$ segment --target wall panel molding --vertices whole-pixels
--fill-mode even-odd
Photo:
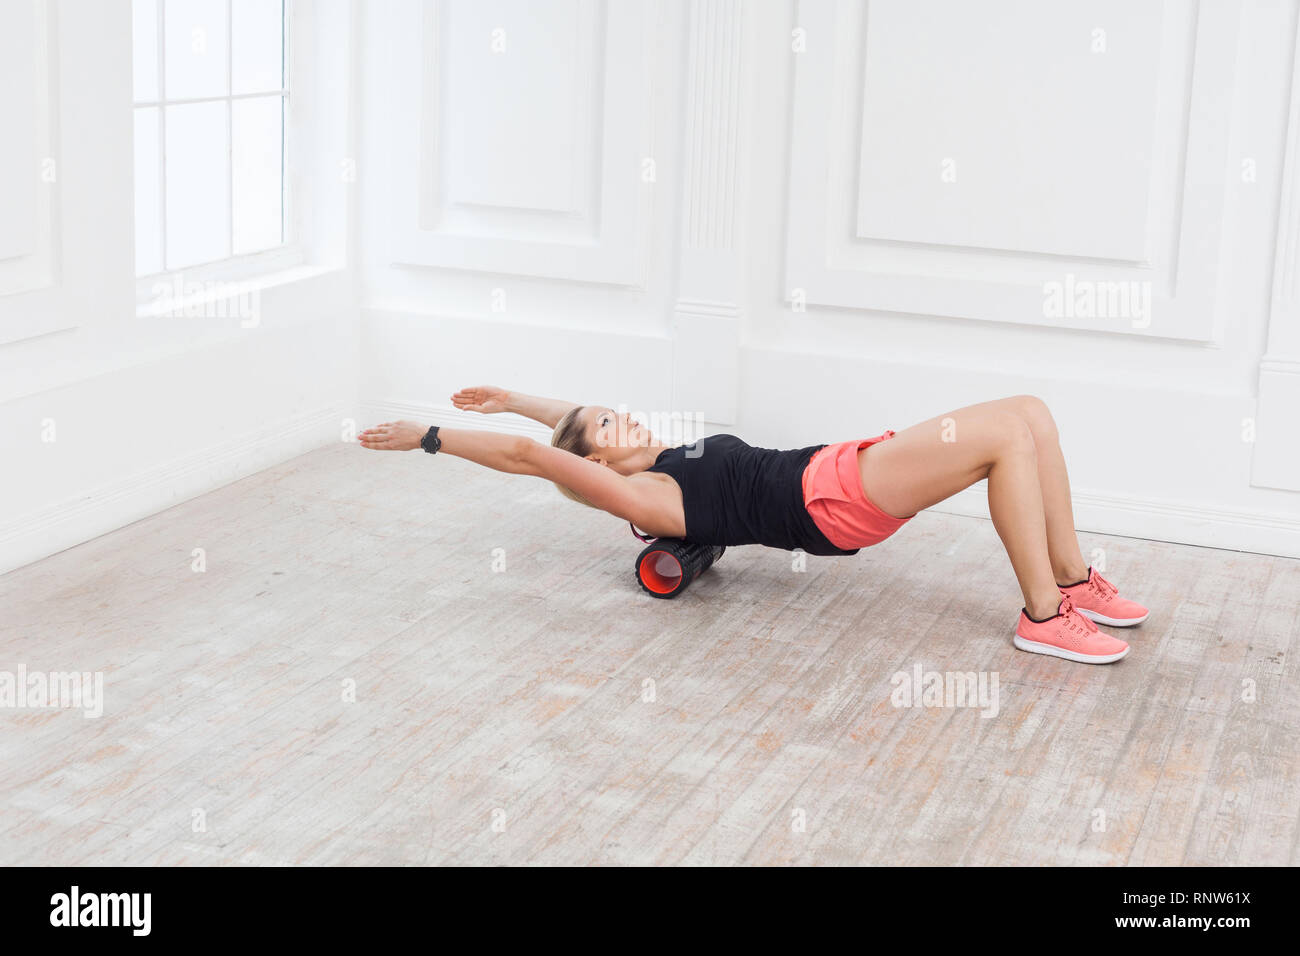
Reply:
[[[1256,431],[1251,470],[1252,486],[1300,491],[1300,18],[1298,18],[1292,52],[1292,73],[1285,152],[1283,161],[1273,283],[1266,352],[1260,363]]]
[[[23,308],[34,301],[30,295],[53,287],[57,271],[55,233],[55,196],[58,167],[49,165],[56,155],[55,132],[58,121],[57,44],[54,13],[49,0],[19,0],[0,9],[0,76],[4,77],[5,101],[0,107],[0,128],[4,128],[5,148],[0,153],[0,297],[27,296],[22,302],[13,298],[14,310],[0,324],[0,343],[26,338],[75,324],[70,318],[51,309]]]
[[[935,154],[933,204],[919,207],[937,227],[925,233],[909,222],[878,223],[864,230],[862,214],[885,207],[878,201],[862,206],[863,143],[871,144],[873,129],[861,129],[866,81],[881,85],[907,105],[907,78],[870,74],[863,39],[882,20],[881,9],[901,10],[920,21],[933,4],[882,7],[888,0],[801,0],[794,25],[804,31],[809,49],[795,54],[785,277],[786,299],[833,307],[1062,327],[1208,343],[1215,339],[1222,220],[1228,182],[1228,146],[1241,9],[1230,0],[1208,0],[1140,9],[1142,16],[1161,10],[1159,49],[1129,57],[1132,71],[1150,60],[1159,60],[1159,73],[1146,84],[1151,102],[1134,103],[1138,121],[1151,106],[1158,127],[1151,150],[1151,180],[1143,194],[1149,206],[1138,221],[1147,222],[1145,241],[1136,245],[1128,234],[1106,241],[1105,222],[1087,224],[1094,238],[1073,254],[1044,241],[1032,249],[996,248],[995,237],[1016,234],[994,222],[964,223],[939,191],[941,154]],[[1101,294],[1150,295],[1149,310],[1070,310],[1055,316],[1045,310],[1046,282],[1078,289],[1090,284]],[[1122,43],[1126,18],[1138,18],[1138,9],[1119,4],[1110,11],[1111,43]],[[1069,190],[1069,183],[1052,183],[1052,172],[1029,168],[1034,189]],[[1075,117],[1070,113],[1039,135],[1065,138]],[[982,15],[1013,18],[1018,6],[1006,0]],[[1080,120],[1079,136],[1106,129],[1103,120]],[[1068,240],[1070,224],[1033,223],[1035,230],[1052,229]],[[1086,44],[1089,34],[1080,28],[1069,41]],[[991,174],[1004,181],[1009,172],[996,167]],[[889,187],[868,185],[884,195]]]
[[[399,264],[644,287],[648,253],[652,181],[643,180],[643,163],[651,159],[654,115],[651,78],[658,25],[654,5],[577,0],[545,9],[511,4],[479,7],[461,0],[404,0],[385,11],[395,39],[389,79],[394,91],[417,84],[419,97],[395,96],[389,161],[390,205],[393,213],[389,259]],[[499,156],[506,172],[483,169],[482,185],[456,173],[467,157],[496,155],[488,146],[513,132],[493,125],[505,120],[473,112],[483,102],[501,104],[500,112],[536,126],[537,155]],[[527,51],[542,46],[541,31],[565,38],[575,31],[571,83],[540,87],[540,79],[551,71],[528,73]],[[537,162],[536,181],[507,175],[511,163]],[[449,123],[471,133],[449,144]],[[404,115],[406,102],[415,102],[415,114]],[[539,78],[539,89],[526,81],[531,74]]]
[[[743,195],[746,181],[742,160],[747,123],[746,72],[749,24],[743,0],[692,0],[685,39],[690,51],[687,67],[682,222],[679,249],[679,281],[673,317],[673,408],[716,424],[733,424],[737,419],[743,266],[739,239],[741,219],[739,197]]]
[[[691,46],[686,107],[686,142],[684,227],[683,238],[686,249],[732,249],[735,243],[737,188],[740,178],[741,92],[743,9],[741,0],[695,0],[690,7],[687,41]]]

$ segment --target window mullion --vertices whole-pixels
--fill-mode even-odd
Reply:
[[[226,215],[227,223],[226,257],[205,263],[207,267],[215,267],[227,259],[235,264],[234,273],[247,272],[249,265],[261,260],[277,268],[283,268],[283,261],[302,259],[302,251],[291,247],[293,205],[288,183],[290,138],[289,115],[291,78],[290,4],[287,0],[281,0],[281,88],[235,94],[233,85],[234,31],[234,0],[225,0],[228,36],[226,70],[226,89],[224,95],[173,100],[168,98],[167,77],[168,52],[167,31],[170,18],[166,16],[168,0],[156,0],[155,26],[156,34],[157,99],[132,102],[136,110],[154,108],[159,111],[155,143],[158,181],[155,187],[159,275],[173,274],[177,270],[169,250],[168,118],[167,111],[171,106],[224,102],[227,139],[225,172],[228,186]],[[278,245],[238,255],[235,251],[235,231],[238,223],[235,216],[236,188],[234,161],[234,100],[277,97],[281,105],[280,126],[280,235]],[[270,209],[258,211],[257,220],[259,224],[267,217]],[[271,253],[285,254],[279,263]]]

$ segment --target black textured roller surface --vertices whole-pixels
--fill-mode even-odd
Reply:
[[[696,544],[679,539],[660,538],[649,545],[638,556],[635,567],[636,575],[642,589],[654,597],[663,598],[675,597],[688,587],[697,577],[711,566],[725,551],[725,546]]]

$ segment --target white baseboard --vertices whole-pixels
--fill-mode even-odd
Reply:
[[[1079,531],[1297,558],[1300,554],[1300,519],[1288,515],[1216,508],[1185,503],[1076,490],[1072,496],[1076,527]],[[963,491],[931,510],[989,519],[985,486],[982,482]]]
[[[203,449],[177,458],[125,478],[113,481],[33,512],[28,512],[0,526],[0,574],[28,564],[290,459],[339,438],[346,410],[342,402],[271,422]]]
[[[1300,558],[1300,517],[1283,514],[1218,508],[1190,503],[1078,490],[1073,495],[1076,525],[1080,531],[1224,549]],[[512,414],[484,415],[429,403],[373,399],[362,402],[365,412],[377,421],[395,418],[407,418],[438,425],[489,430],[525,435],[549,443],[552,429]],[[989,519],[985,484],[980,482],[930,510]]]

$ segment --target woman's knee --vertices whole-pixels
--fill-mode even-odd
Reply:
[[[1036,457],[1038,438],[1026,417],[1014,411],[1001,411],[992,416],[990,423],[991,450],[995,459],[1009,456],[1020,457]]]
[[[1055,420],[1045,402],[1039,397],[1027,394],[1015,396],[1007,400],[1009,407],[1013,409],[1015,414],[1022,418],[1028,426],[1036,442],[1040,444],[1057,442],[1059,436]]]

